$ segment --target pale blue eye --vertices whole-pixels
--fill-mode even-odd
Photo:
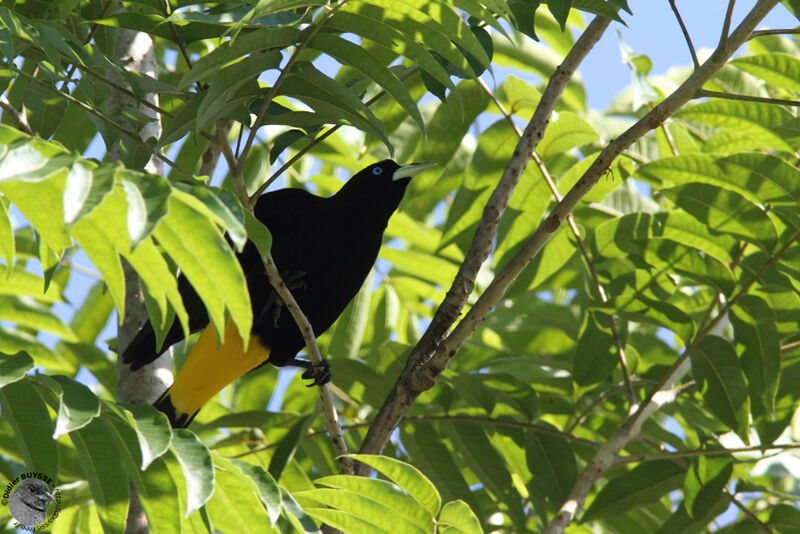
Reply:
[[[382,174],[383,170],[381,167],[377,167],[373,168],[372,172],[374,175],[378,175]]]

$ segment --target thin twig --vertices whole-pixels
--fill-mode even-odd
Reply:
[[[723,495],[726,499],[740,510],[751,522],[755,524],[758,529],[767,534],[774,534],[774,531],[757,517],[753,512],[740,502],[736,495],[730,493],[727,487],[723,487]]]
[[[699,64],[695,50],[689,33],[676,6],[676,0],[669,0],[670,5],[676,17],[689,49],[695,69],[700,66]]]
[[[699,89],[695,94],[695,98],[700,98],[707,97],[743,101],[755,102],[779,105],[784,105],[796,107],[800,107],[800,101],[795,100],[781,99],[746,95],[722,92],[703,89]]]
[[[795,28],[791,29],[777,29],[757,30],[751,33],[748,39],[752,40],[753,39],[764,36],[779,35],[795,35],[800,34],[800,28]]]
[[[728,35],[730,28],[735,2],[735,0],[729,0],[727,11],[724,20],[719,42],[718,49],[725,49],[727,46]]]
[[[800,347],[800,340],[792,342],[788,343],[787,343],[780,346],[780,351],[783,352],[788,352],[795,349],[796,348]]]

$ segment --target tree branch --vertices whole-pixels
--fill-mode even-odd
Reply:
[[[783,444],[771,444],[732,448],[724,448],[702,449],[645,454],[623,457],[618,459],[611,467],[615,468],[634,463],[670,459],[705,456],[724,456],[733,454],[753,452],[765,452],[769,450],[781,450],[800,449],[800,442],[792,442]]]
[[[427,330],[410,354],[403,371],[381,407],[362,444],[360,452],[373,454],[380,453],[399,422],[419,394],[433,386],[438,373],[420,374],[431,366],[430,359],[441,345],[444,336],[458,317],[474,287],[474,282],[480,267],[487,258],[501,218],[512,192],[532,153],[542,138],[557,100],[579,65],[610,24],[610,20],[599,16],[591,22],[552,76],[535,111],[485,208],[471,245],[450,289],[435,314]],[[370,468],[359,463],[358,474],[366,474]]]
[[[689,33],[676,6],[676,0],[669,0],[669,3],[672,9],[679,24],[689,49],[695,69],[700,66],[697,57],[696,52],[694,47]]]
[[[290,291],[283,281],[270,254],[264,260],[267,274],[271,283],[291,314],[302,334],[308,351],[308,355],[312,365],[317,366],[322,365],[322,358],[311,324],[300,308]],[[318,387],[325,417],[326,427],[339,460],[342,474],[354,474],[353,459],[342,456],[348,454],[347,446],[343,436],[330,387],[326,383]]]

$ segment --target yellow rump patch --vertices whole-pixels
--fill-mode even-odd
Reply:
[[[192,416],[209,400],[226,386],[241,376],[268,360],[270,353],[269,349],[261,344],[258,338],[251,338],[247,351],[243,351],[243,344],[237,328],[230,320],[225,328],[225,339],[218,349],[216,330],[210,325],[206,327],[175,379],[173,384],[168,392],[169,398],[177,413]]]

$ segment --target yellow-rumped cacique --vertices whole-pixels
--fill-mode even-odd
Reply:
[[[273,239],[271,253],[276,266],[311,324],[315,335],[319,335],[329,328],[359,291],[377,257],[388,221],[400,204],[411,178],[433,164],[400,165],[390,159],[369,166],[357,173],[331,197],[319,197],[303,189],[289,188],[266,193],[260,196],[254,208],[254,216],[270,230]],[[247,282],[253,313],[253,323],[247,350],[243,351],[243,342],[237,330],[229,320],[222,343],[218,343],[216,332],[210,324],[206,309],[197,293],[184,276],[179,277],[178,285],[189,319],[189,332],[202,332],[171,386],[153,405],[167,415],[173,427],[186,427],[205,403],[226,386],[244,374],[268,362],[279,367],[293,365],[305,368],[302,378],[314,380],[312,385],[325,383],[331,379],[328,363],[316,367],[296,355],[305,345],[302,335],[294,320],[269,282],[260,256],[254,244],[249,241],[237,256]],[[155,360],[161,352],[184,338],[183,328],[175,318],[159,351],[153,326],[148,321],[123,352],[122,358],[134,371]]]

